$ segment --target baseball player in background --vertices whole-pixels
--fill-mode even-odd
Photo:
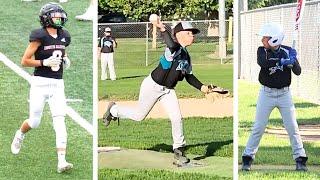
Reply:
[[[292,99],[291,92],[289,87],[291,83],[291,71],[296,75],[301,75],[301,68],[297,59],[297,54],[296,50],[290,47],[282,45],[281,44],[284,38],[283,28],[279,25],[274,23],[267,23],[262,28],[258,35],[262,36],[262,42],[263,46],[260,46],[257,51],[257,62],[260,67],[259,80],[261,84],[256,110],[255,122],[250,136],[242,156],[242,170],[249,171],[256,154],[260,140],[265,130],[270,114],[274,108],[279,108],[285,128],[289,136],[293,154],[293,158],[296,162],[296,171],[307,171],[306,163],[308,158],[307,158],[299,132],[295,114],[295,108]]]
[[[207,93],[209,89],[207,85],[202,84],[193,73],[190,56],[187,50],[187,46],[190,46],[194,40],[194,35],[200,32],[200,31],[187,22],[179,22],[173,29],[173,34],[174,38],[171,37],[170,29],[164,26],[159,17],[151,23],[160,30],[166,46],[167,46],[164,53],[160,58],[160,64],[152,71],[150,75],[143,80],[140,89],[138,107],[135,109],[131,109],[127,107],[120,106],[111,101],[108,105],[106,111],[103,117],[103,121],[107,127],[112,120],[118,120],[118,118],[127,118],[136,121],[143,121],[158,100],[160,102],[167,113],[171,122],[172,128],[173,145],[174,157],[176,165],[181,166],[185,165],[190,162],[190,159],[186,157],[185,152],[186,141],[185,140],[183,130],[183,121],[176,93],[174,89],[178,82],[184,79],[191,85],[201,91]]]
[[[70,65],[70,61],[66,53],[66,47],[71,43],[71,38],[67,30],[62,29],[67,20],[67,14],[59,4],[55,3],[48,3],[41,8],[39,16],[42,27],[31,32],[29,39],[30,43],[26,49],[21,61],[21,65],[28,67],[35,67],[30,89],[29,104],[29,118],[23,122],[20,128],[16,132],[11,145],[11,150],[13,154],[18,154],[21,148],[26,133],[32,129],[39,126],[41,119],[45,102],[48,101],[53,119],[53,124],[56,135],[56,145],[58,160],[57,170],[59,174],[72,168],[73,164],[67,162],[65,158],[66,154],[67,138],[67,134],[65,122],[65,113],[66,102],[64,90],[63,69],[68,69]]]
[[[116,80],[116,75],[114,65],[114,48],[118,47],[117,46],[117,43],[115,39],[116,38],[111,37],[111,28],[107,27],[106,26],[104,33],[104,37],[101,38],[98,44],[98,51],[101,55],[101,59],[100,57],[101,63],[101,80],[106,80],[107,78],[107,67],[108,67],[111,81],[112,80]],[[98,57],[100,56],[99,54]]]

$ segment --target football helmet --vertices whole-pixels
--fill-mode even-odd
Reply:
[[[40,11],[39,16],[41,25],[44,27],[52,27],[58,29],[62,28],[68,19],[67,18],[67,14],[64,10],[62,6],[57,3],[51,2],[46,4],[40,9]],[[54,20],[53,18],[59,18]]]

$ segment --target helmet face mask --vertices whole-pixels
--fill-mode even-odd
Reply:
[[[61,29],[64,25],[68,19],[67,18],[67,14],[59,4],[55,3],[48,3],[42,7],[39,14],[40,22],[43,27],[52,27],[56,29]]]

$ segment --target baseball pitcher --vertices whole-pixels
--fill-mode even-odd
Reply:
[[[167,47],[166,48],[164,53],[160,58],[160,64],[152,71],[150,75],[143,80],[140,90],[139,97],[138,107],[135,109],[120,106],[111,101],[107,107],[103,119],[106,126],[108,126],[112,120],[118,120],[118,118],[127,118],[136,121],[143,121],[157,101],[160,102],[168,114],[172,125],[173,149],[175,162],[177,166],[183,166],[190,162],[190,159],[186,157],[185,152],[186,141],[183,132],[183,121],[176,93],[174,89],[178,82],[184,79],[191,85],[206,94],[209,90],[208,85],[203,85],[196,77],[193,73],[192,69],[191,58],[187,49],[194,41],[194,35],[200,32],[200,31],[187,22],[179,22],[173,29],[174,40],[170,34],[171,30],[166,28],[159,19],[152,21],[153,25],[160,29],[163,38]]]

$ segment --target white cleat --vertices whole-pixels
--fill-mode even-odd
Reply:
[[[63,173],[68,171],[72,169],[73,168],[73,164],[71,163],[69,163],[65,161],[66,162],[60,163],[58,163],[58,167],[57,170],[58,173]]]
[[[15,135],[11,145],[11,152],[14,154],[18,154],[21,148],[23,142],[24,136],[25,135],[20,134],[22,133],[18,131],[20,130],[18,130]]]

